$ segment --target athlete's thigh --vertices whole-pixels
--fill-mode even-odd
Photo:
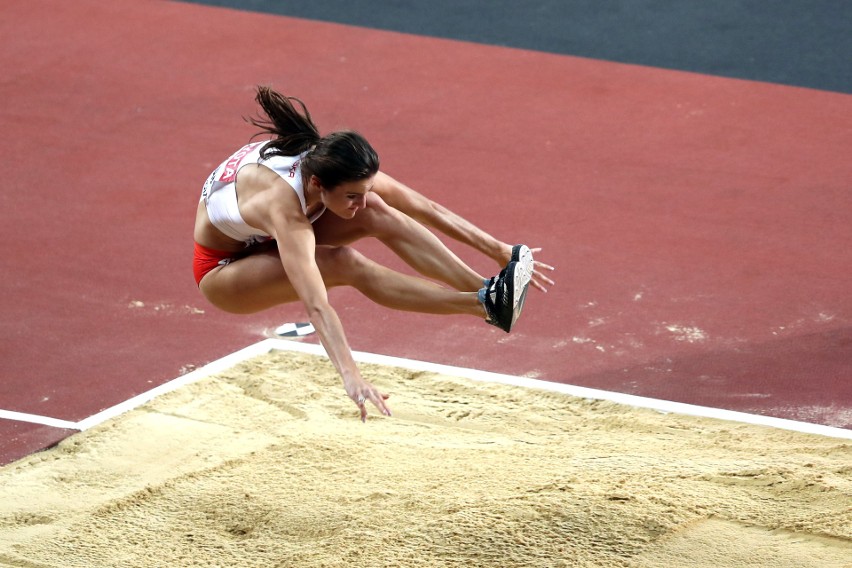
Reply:
[[[298,296],[293,288],[280,260],[277,249],[253,254],[239,259],[208,273],[201,282],[199,288],[206,298],[218,308],[235,313],[254,313],[281,304],[298,300]]]
[[[278,251],[274,249],[253,254],[234,261],[207,274],[201,281],[200,289],[207,299],[221,309],[235,313],[253,313],[282,304],[299,300],[298,295],[293,287],[281,262]],[[348,272],[358,265],[359,256],[352,248],[317,245],[315,252],[315,262],[327,288],[344,285],[350,282]]]

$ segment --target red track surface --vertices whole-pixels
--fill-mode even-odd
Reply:
[[[306,100],[321,129],[357,128],[374,141],[387,171],[505,239],[545,247],[540,259],[556,265],[558,284],[547,296],[532,291],[516,334],[507,335],[472,319],[402,314],[376,307],[348,289],[331,292],[355,349],[843,427],[852,427],[852,250],[852,160],[852,96],[166,2],[38,0],[4,6],[0,120],[7,171],[0,211],[3,353],[0,365],[0,408],[76,421],[262,338],[267,328],[304,317],[298,305],[251,317],[230,316],[210,310],[195,288],[190,269],[192,219],[201,184],[213,166],[255,132],[240,119],[254,112],[253,87],[265,83]],[[68,431],[3,420],[0,424],[0,464],[60,440]],[[386,251],[367,243],[368,255],[400,266]],[[456,248],[485,273],[497,269]]]

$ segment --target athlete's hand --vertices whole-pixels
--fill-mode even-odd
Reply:
[[[382,393],[370,383],[362,378],[359,377],[343,383],[349,397],[355,402],[359,409],[361,421],[366,422],[367,414],[366,402],[370,401],[380,412],[386,416],[391,416],[391,412],[385,403],[389,395]]]
[[[553,286],[555,283],[552,279],[546,276],[542,272],[543,270],[550,272],[554,271],[554,267],[539,261],[535,260],[535,258],[542,249],[539,247],[530,249],[533,254],[534,263],[534,270],[530,284],[541,291],[546,293],[549,286]]]
[[[533,275],[530,284],[539,290],[546,293],[549,286],[552,286],[556,283],[542,272],[544,271],[550,272],[554,271],[554,267],[534,259],[543,248],[539,247],[530,249],[533,254]],[[510,262],[513,246],[505,243],[502,247],[502,254],[500,258],[496,259],[501,268],[506,266]]]

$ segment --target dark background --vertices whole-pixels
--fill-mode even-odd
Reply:
[[[848,93],[852,93],[852,0],[783,1],[693,0],[532,0],[439,0],[421,1],[375,0],[364,2],[349,0],[326,0],[315,2],[279,0],[189,0],[193,2],[394,31],[563,54]]]

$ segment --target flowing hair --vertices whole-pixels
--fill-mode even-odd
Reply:
[[[380,168],[378,155],[366,139],[359,133],[348,130],[334,132],[322,137],[304,103],[298,98],[285,96],[268,87],[260,86],[257,90],[256,100],[264,114],[246,120],[266,133],[274,137],[263,146],[260,154],[263,160],[275,155],[297,156],[307,152],[302,161],[302,170],[310,175],[315,175],[326,189],[333,189],[342,183],[366,179],[376,174]]]

